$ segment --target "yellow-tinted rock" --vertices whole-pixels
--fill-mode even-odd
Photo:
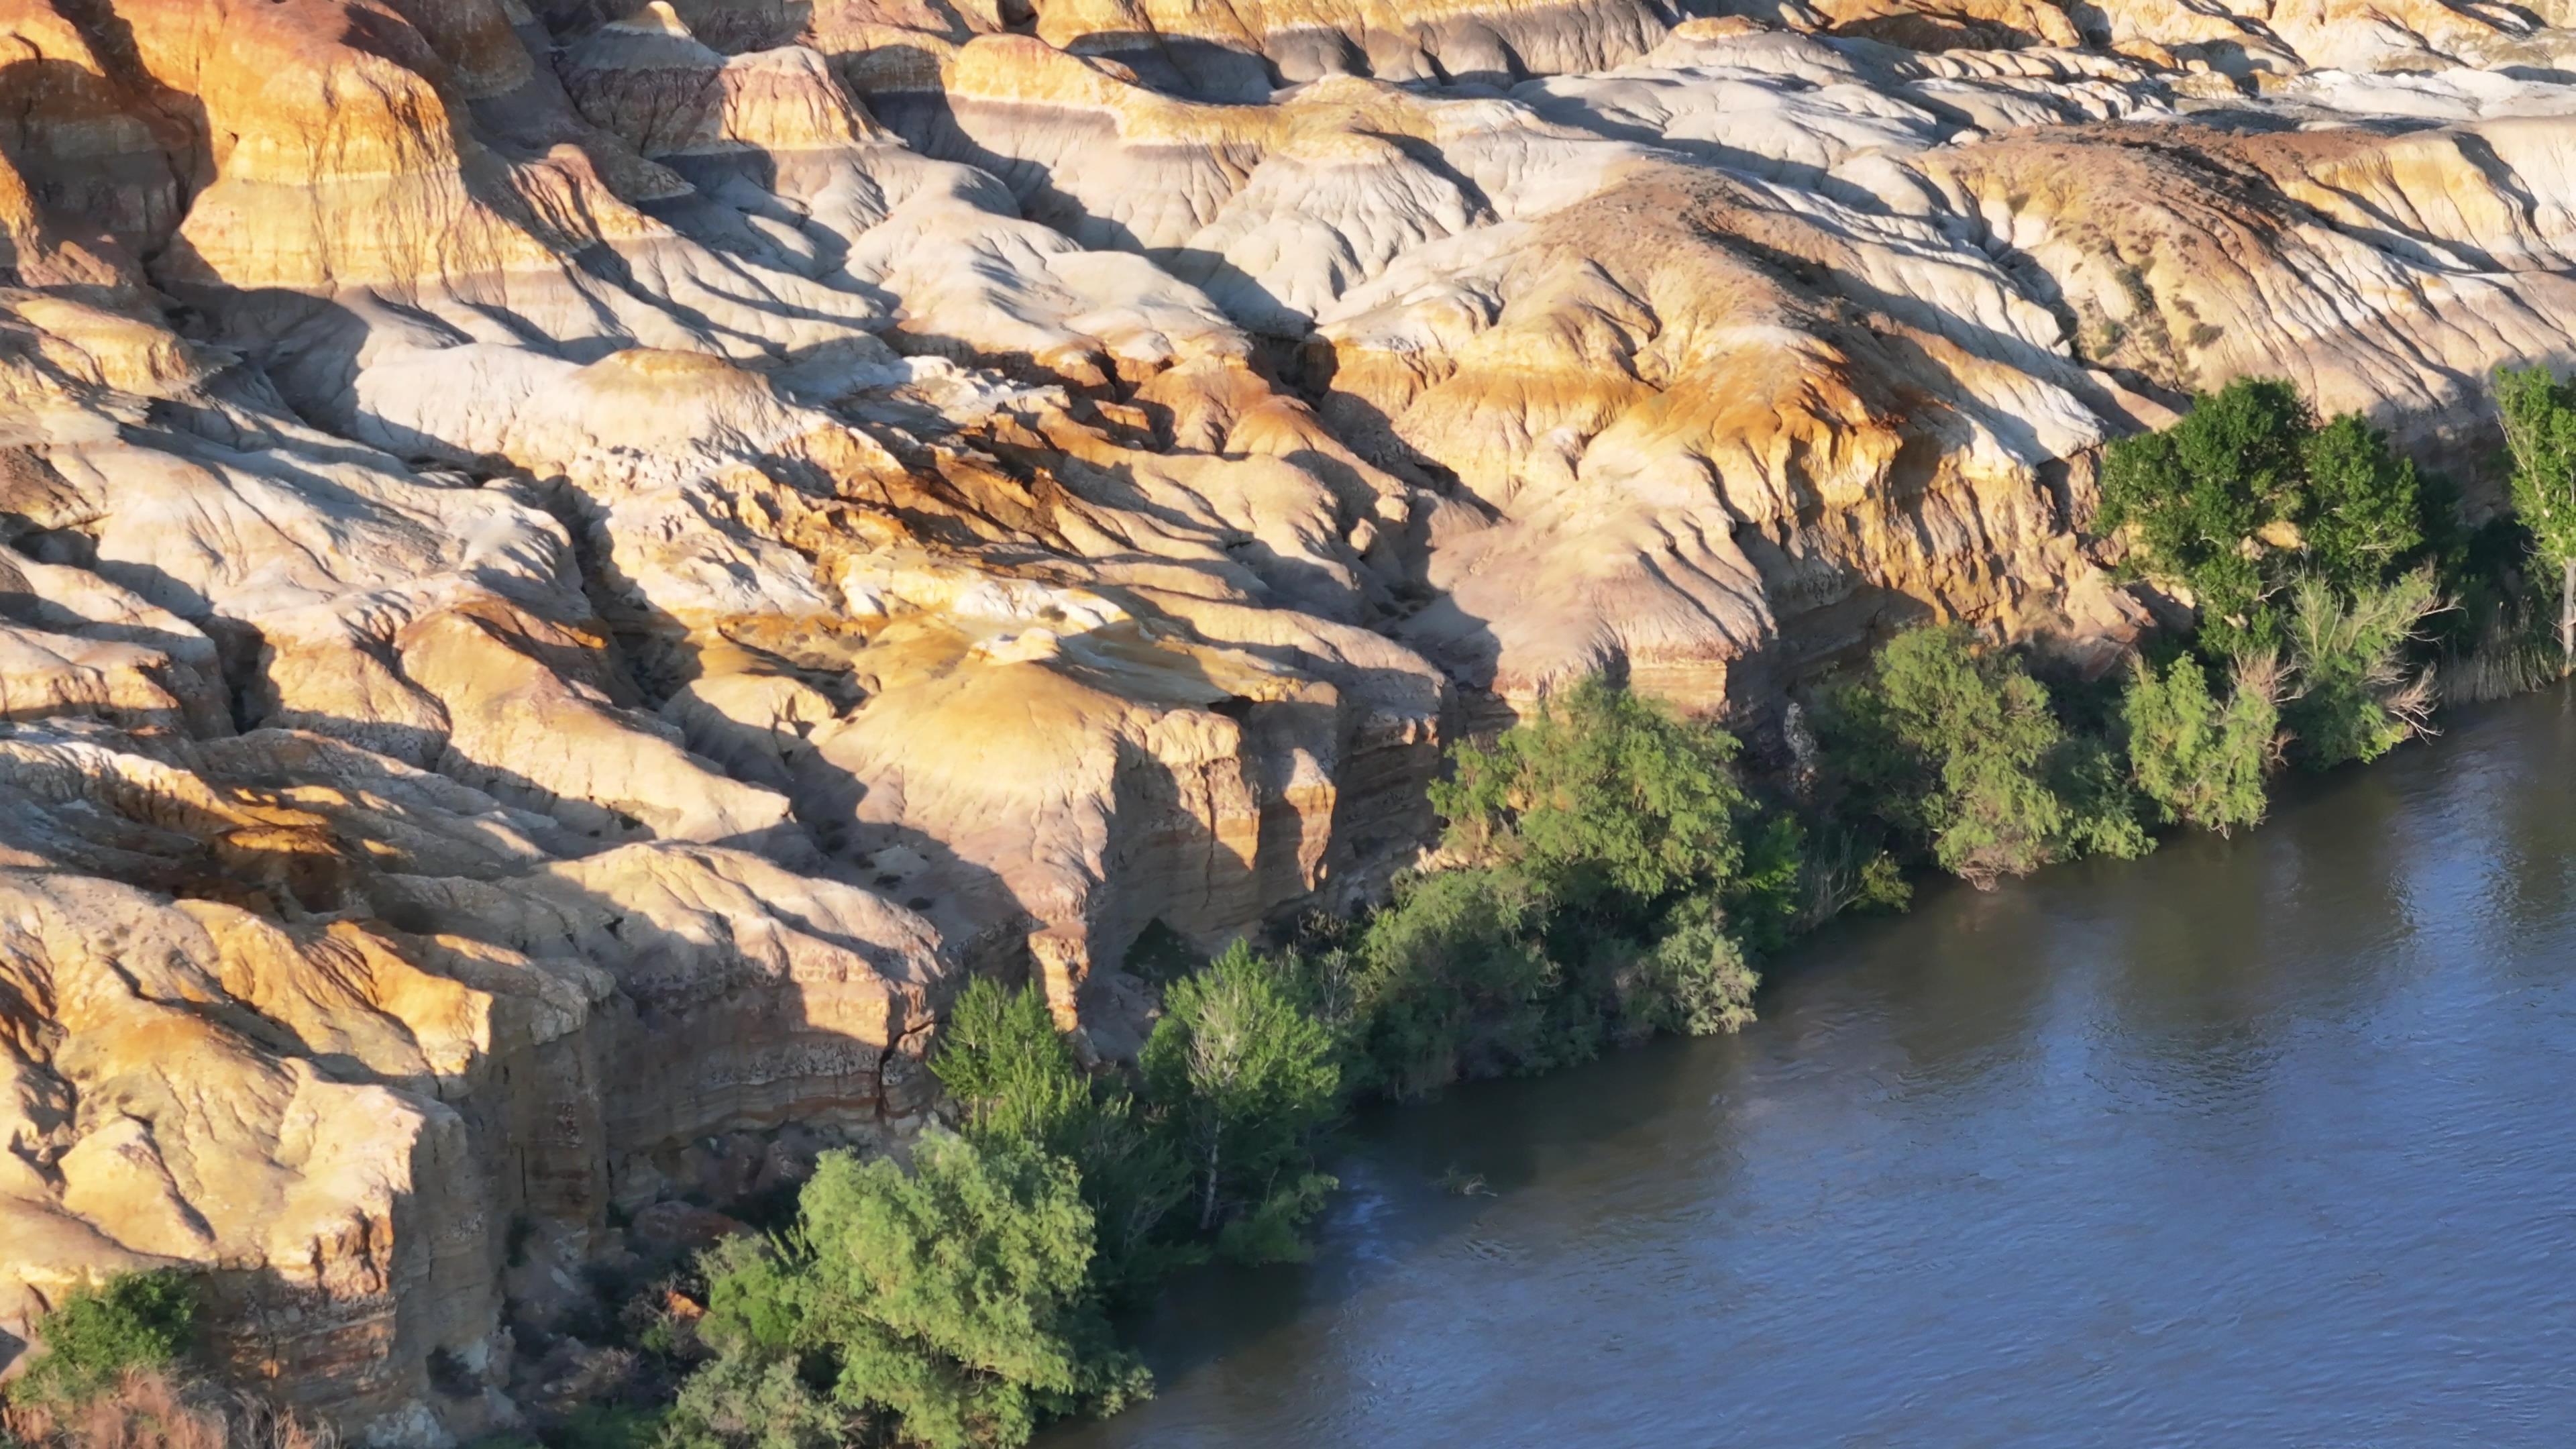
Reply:
[[[2108,666],[2144,615],[2087,553],[2097,447],[2240,375],[2287,375],[2326,410],[2360,409],[2473,486],[2488,450],[2476,384],[2499,363],[2576,360],[2576,57],[2565,0],[2521,10],[2400,0],[2068,7],[2011,0],[1791,0],[1689,18],[1653,0],[965,0],[80,0],[0,0],[0,1134],[1,1328],[105,1271],[171,1261],[207,1272],[225,1363],[385,1444],[481,1434],[525,1385],[503,1324],[550,1314],[617,1208],[709,1227],[671,1203],[721,1176],[776,1187],[799,1149],[903,1134],[934,1096],[920,1059],[961,975],[1034,982],[1091,1056],[1132,1053],[1151,1002],[1123,958],[1156,922],[1205,950],[1304,910],[1361,900],[1433,833],[1424,787],[1445,738],[1598,670],[1760,733],[1785,692],[1906,619],[1956,616]]]

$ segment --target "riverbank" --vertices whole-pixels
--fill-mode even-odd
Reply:
[[[1331,1168],[1344,1180],[1310,1265],[1186,1274],[1135,1328],[1162,1385],[1155,1401],[1044,1437],[1048,1449],[1337,1443],[2035,1442],[2554,1443],[2557,1370],[2576,1341],[2556,1262],[2558,1178],[2576,1140],[2558,1104],[2575,1081],[2576,703],[2564,688],[2449,715],[2443,738],[2284,789],[2269,825],[2233,839],[2180,835],[2143,861],[2062,866],[1992,891],[1928,888],[1911,916],[1830,926],[1777,961],[1755,1024],[1736,1037],[1659,1042],[1547,1077],[1467,1085],[1426,1104],[1360,1113]],[[1480,1176],[1492,1194],[1460,1197],[1439,1185],[1451,1169]]]
[[[2436,605],[2433,567],[2398,557],[2341,568],[2302,550],[2277,566],[2291,602],[2228,630],[2288,641],[2277,654],[2241,640],[2221,655],[2137,661],[2124,679],[2041,683],[2023,652],[1987,646],[1959,624],[1903,630],[1822,702],[1802,776],[1778,792],[1746,779],[1728,732],[1598,680],[1586,680],[1490,741],[1459,744],[1430,801],[1446,824],[1439,864],[1399,879],[1393,899],[1358,923],[1321,923],[1271,959],[1244,943],[1169,980],[1136,1073],[1086,1073],[1038,990],[979,982],[956,1001],[928,1065],[950,1094],[957,1132],[922,1137],[905,1163],[826,1154],[777,1236],[734,1236],[698,1261],[700,1318],[647,1304],[649,1370],[676,1387],[666,1413],[640,1377],[631,1400],[670,1449],[725,1449],[750,1436],[796,1449],[878,1438],[946,1449],[1021,1443],[1046,1420],[1115,1413],[1150,1390],[1151,1376],[1102,1314],[1153,1292],[1164,1273],[1215,1256],[1246,1265],[1304,1260],[1307,1228],[1338,1184],[1316,1161],[1333,1118],[1351,1104],[1418,1098],[1464,1080],[1561,1070],[1648,1035],[1730,1034],[1751,1019],[1755,962],[1856,904],[1894,904],[1905,864],[1935,867],[1983,890],[2057,863],[2149,854],[2151,820],[2228,832],[2261,822],[2284,754],[2312,769],[2375,759],[2426,728],[2432,685],[2412,626]],[[1440,1181],[1473,1196],[1484,1179],[1453,1165]],[[2218,663],[2229,664],[2224,697],[2208,685]]]

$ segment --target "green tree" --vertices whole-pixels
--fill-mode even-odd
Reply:
[[[1587,1058],[1616,1034],[1728,1029],[1748,1018],[1753,976],[1744,949],[1780,946],[1816,902],[1849,900],[1812,880],[1805,833],[1796,817],[1761,807],[1737,778],[1738,741],[1721,729],[1592,679],[1566,691],[1488,745],[1460,748],[1452,781],[1435,787],[1434,803],[1447,820],[1446,851],[1464,866],[1401,881],[1395,901],[1371,919],[1356,948],[1298,963],[1299,989],[1348,1026],[1353,1084],[1403,1097],[1464,1077],[1541,1069]],[[1688,926],[1690,939],[1665,950],[1658,943]],[[1328,981],[1317,966],[1341,962]]]
[[[1315,1170],[1315,1143],[1337,1110],[1340,1078],[1332,1035],[1301,1008],[1283,971],[1238,941],[1210,966],[1173,986],[1164,997],[1164,1013],[1139,1057],[1147,1089],[1197,1174],[1201,1232],[1224,1228],[1229,1255],[1254,1260],[1303,1255],[1296,1232],[1333,1181]]]
[[[1683,720],[1658,703],[1588,678],[1483,749],[1469,743],[1457,751],[1454,780],[1433,786],[1433,804],[1449,822],[1450,847],[1476,864],[1516,868],[1560,907],[1634,919],[1671,893],[1718,888],[1733,878],[1745,855],[1741,829],[1754,810],[1732,772],[1739,746],[1732,736],[1710,724]]]
[[[1034,990],[1011,991],[988,978],[977,978],[961,992],[945,1018],[930,1069],[961,1108],[969,1135],[1026,1142],[1068,1158],[1075,1157],[1093,1101],[1092,1085],[1058,1030],[1042,996]]]
[[[1188,1168],[1141,1115],[1122,1081],[1095,1081],[1080,1067],[1038,991],[1010,991],[985,978],[970,983],[950,1009],[930,1068],[963,1110],[964,1133],[979,1142],[1023,1145],[1074,1164],[1099,1237],[1092,1271],[1100,1288],[1114,1296],[1139,1287],[1195,1254],[1160,1235],[1189,1190]]]
[[[621,1403],[589,1403],[576,1406],[562,1417],[549,1441],[557,1449],[651,1449],[664,1438],[666,1413],[662,1410]]]
[[[2132,777],[2165,822],[2181,821],[2222,834],[2259,823],[2266,811],[2265,777],[2273,758],[2279,718],[2277,665],[2267,658],[2239,663],[2230,695],[2222,702],[2211,695],[2201,662],[2186,655],[2160,674],[2140,658],[2122,704]]]
[[[2166,430],[2115,441],[2105,452],[2099,528],[2130,535],[2134,571],[2188,587],[2200,605],[2200,649],[2213,662],[2276,650],[2283,620],[2277,602],[2293,576],[2318,573],[2347,593],[2384,583],[2424,548],[2422,492],[2414,466],[2358,414],[2344,414],[2320,425],[2292,385],[2276,379],[2241,379],[2215,394],[2196,395],[2190,412]]]
[[[2429,570],[2420,570],[2347,597],[2320,578],[2302,578],[2294,588],[2289,632],[2296,691],[2285,713],[2309,767],[2323,769],[2346,762],[2372,760],[2426,727],[2434,693],[2429,672],[2411,666],[2405,654],[2423,619],[2441,605]]]
[[[2560,639],[2563,674],[2576,668],[2576,385],[2558,381],[2545,366],[2498,369],[2495,396],[2506,444],[2511,494],[2518,517],[2532,535],[2538,555],[2558,568],[2561,578]]]
[[[1147,1390],[1142,1366],[1113,1347],[1089,1287],[1094,1225],[1069,1162],[1019,1146],[931,1133],[918,1140],[909,1173],[887,1158],[862,1162],[849,1152],[827,1153],[801,1194],[796,1228],[772,1246],[729,1247],[708,1256],[709,1310],[699,1332],[718,1353],[684,1388],[669,1433],[676,1442],[805,1449],[833,1430],[810,1385],[819,1386],[851,1425],[936,1449],[1023,1445],[1044,1418],[1086,1407],[1109,1411]]]
[[[2298,521],[2307,566],[2341,589],[2356,590],[2383,583],[2424,545],[2422,491],[2413,462],[2391,448],[2386,433],[2371,427],[2359,414],[2344,414],[2316,429],[2301,444],[2306,496]]]
[[[2140,572],[2177,580],[2191,589],[2199,604],[2206,646],[2222,655],[2271,647],[2279,627],[2266,598],[2272,585],[2256,559],[2264,547],[2258,535],[2301,512],[2305,499],[2306,443],[2315,423],[2306,403],[2288,383],[2272,379],[2240,379],[2216,394],[2195,394],[2191,411],[2169,429],[2117,440],[2104,453],[2098,526],[2105,534],[2133,528]]]
[[[82,1404],[116,1385],[129,1370],[167,1369],[189,1352],[195,1342],[199,1305],[194,1282],[175,1269],[117,1273],[100,1284],[74,1289],[35,1325],[43,1348],[8,1392],[10,1397],[25,1403],[60,1405]]]
[[[846,1440],[849,1416],[803,1381],[794,1360],[786,1355],[743,1351],[722,1353],[691,1374],[681,1385],[665,1420],[660,1442],[667,1449],[830,1449]]]
[[[2053,756],[2049,771],[2050,787],[2060,801],[2064,813],[2058,836],[2058,855],[2067,858],[2102,856],[2117,859],[2135,859],[2154,849],[2154,842],[2141,818],[2140,801],[2123,763],[2103,741],[2092,736],[2068,734]]]
[[[1743,855],[1734,875],[1717,897],[1723,908],[1727,928],[1743,947],[1765,954],[1783,949],[1797,931],[1822,921],[1813,911],[1818,897],[1814,875],[1817,868],[1806,829],[1796,816],[1783,812],[1764,815],[1745,832]]]

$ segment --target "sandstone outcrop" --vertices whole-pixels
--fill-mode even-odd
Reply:
[[[2289,376],[2327,411],[2361,410],[2481,493],[2480,379],[2498,364],[2576,358],[2576,10],[2412,1],[2062,4],[2016,0],[0,0],[0,1308],[12,1335],[69,1287],[120,1267],[177,1262],[207,1274],[227,1362],[375,1442],[438,1443],[512,1421],[555,1275],[640,1233],[700,1231],[723,1184],[770,1183],[815,1143],[897,1136],[933,1104],[922,1058],[956,984],[976,971],[1035,983],[1090,1053],[1132,1052],[1151,1002],[1122,959],[1156,925],[1201,948],[1371,891],[1431,833],[1423,788],[1444,740],[1603,670],[1763,737],[1778,702],[1905,620],[1935,615],[2106,656],[2144,621],[2087,540],[2094,450],[2237,375]]]

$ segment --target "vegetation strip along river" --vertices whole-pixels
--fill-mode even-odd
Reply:
[[[2264,828],[2232,839],[2177,833],[2145,860],[2063,866],[1989,893],[1927,885],[1912,914],[1838,924],[1779,962],[1741,1036],[1665,1041],[1541,1078],[1462,1086],[1427,1104],[1366,1111],[1329,1167],[1342,1179],[1310,1264],[1183,1274],[1137,1329],[1160,1391],[1122,1415],[1046,1434],[1048,1448],[1355,1445],[1996,1444],[2562,1445],[2576,1390],[2576,1215],[2567,1190],[2576,1150],[2576,700],[2564,689],[2450,716],[2443,739],[2287,789]]]

